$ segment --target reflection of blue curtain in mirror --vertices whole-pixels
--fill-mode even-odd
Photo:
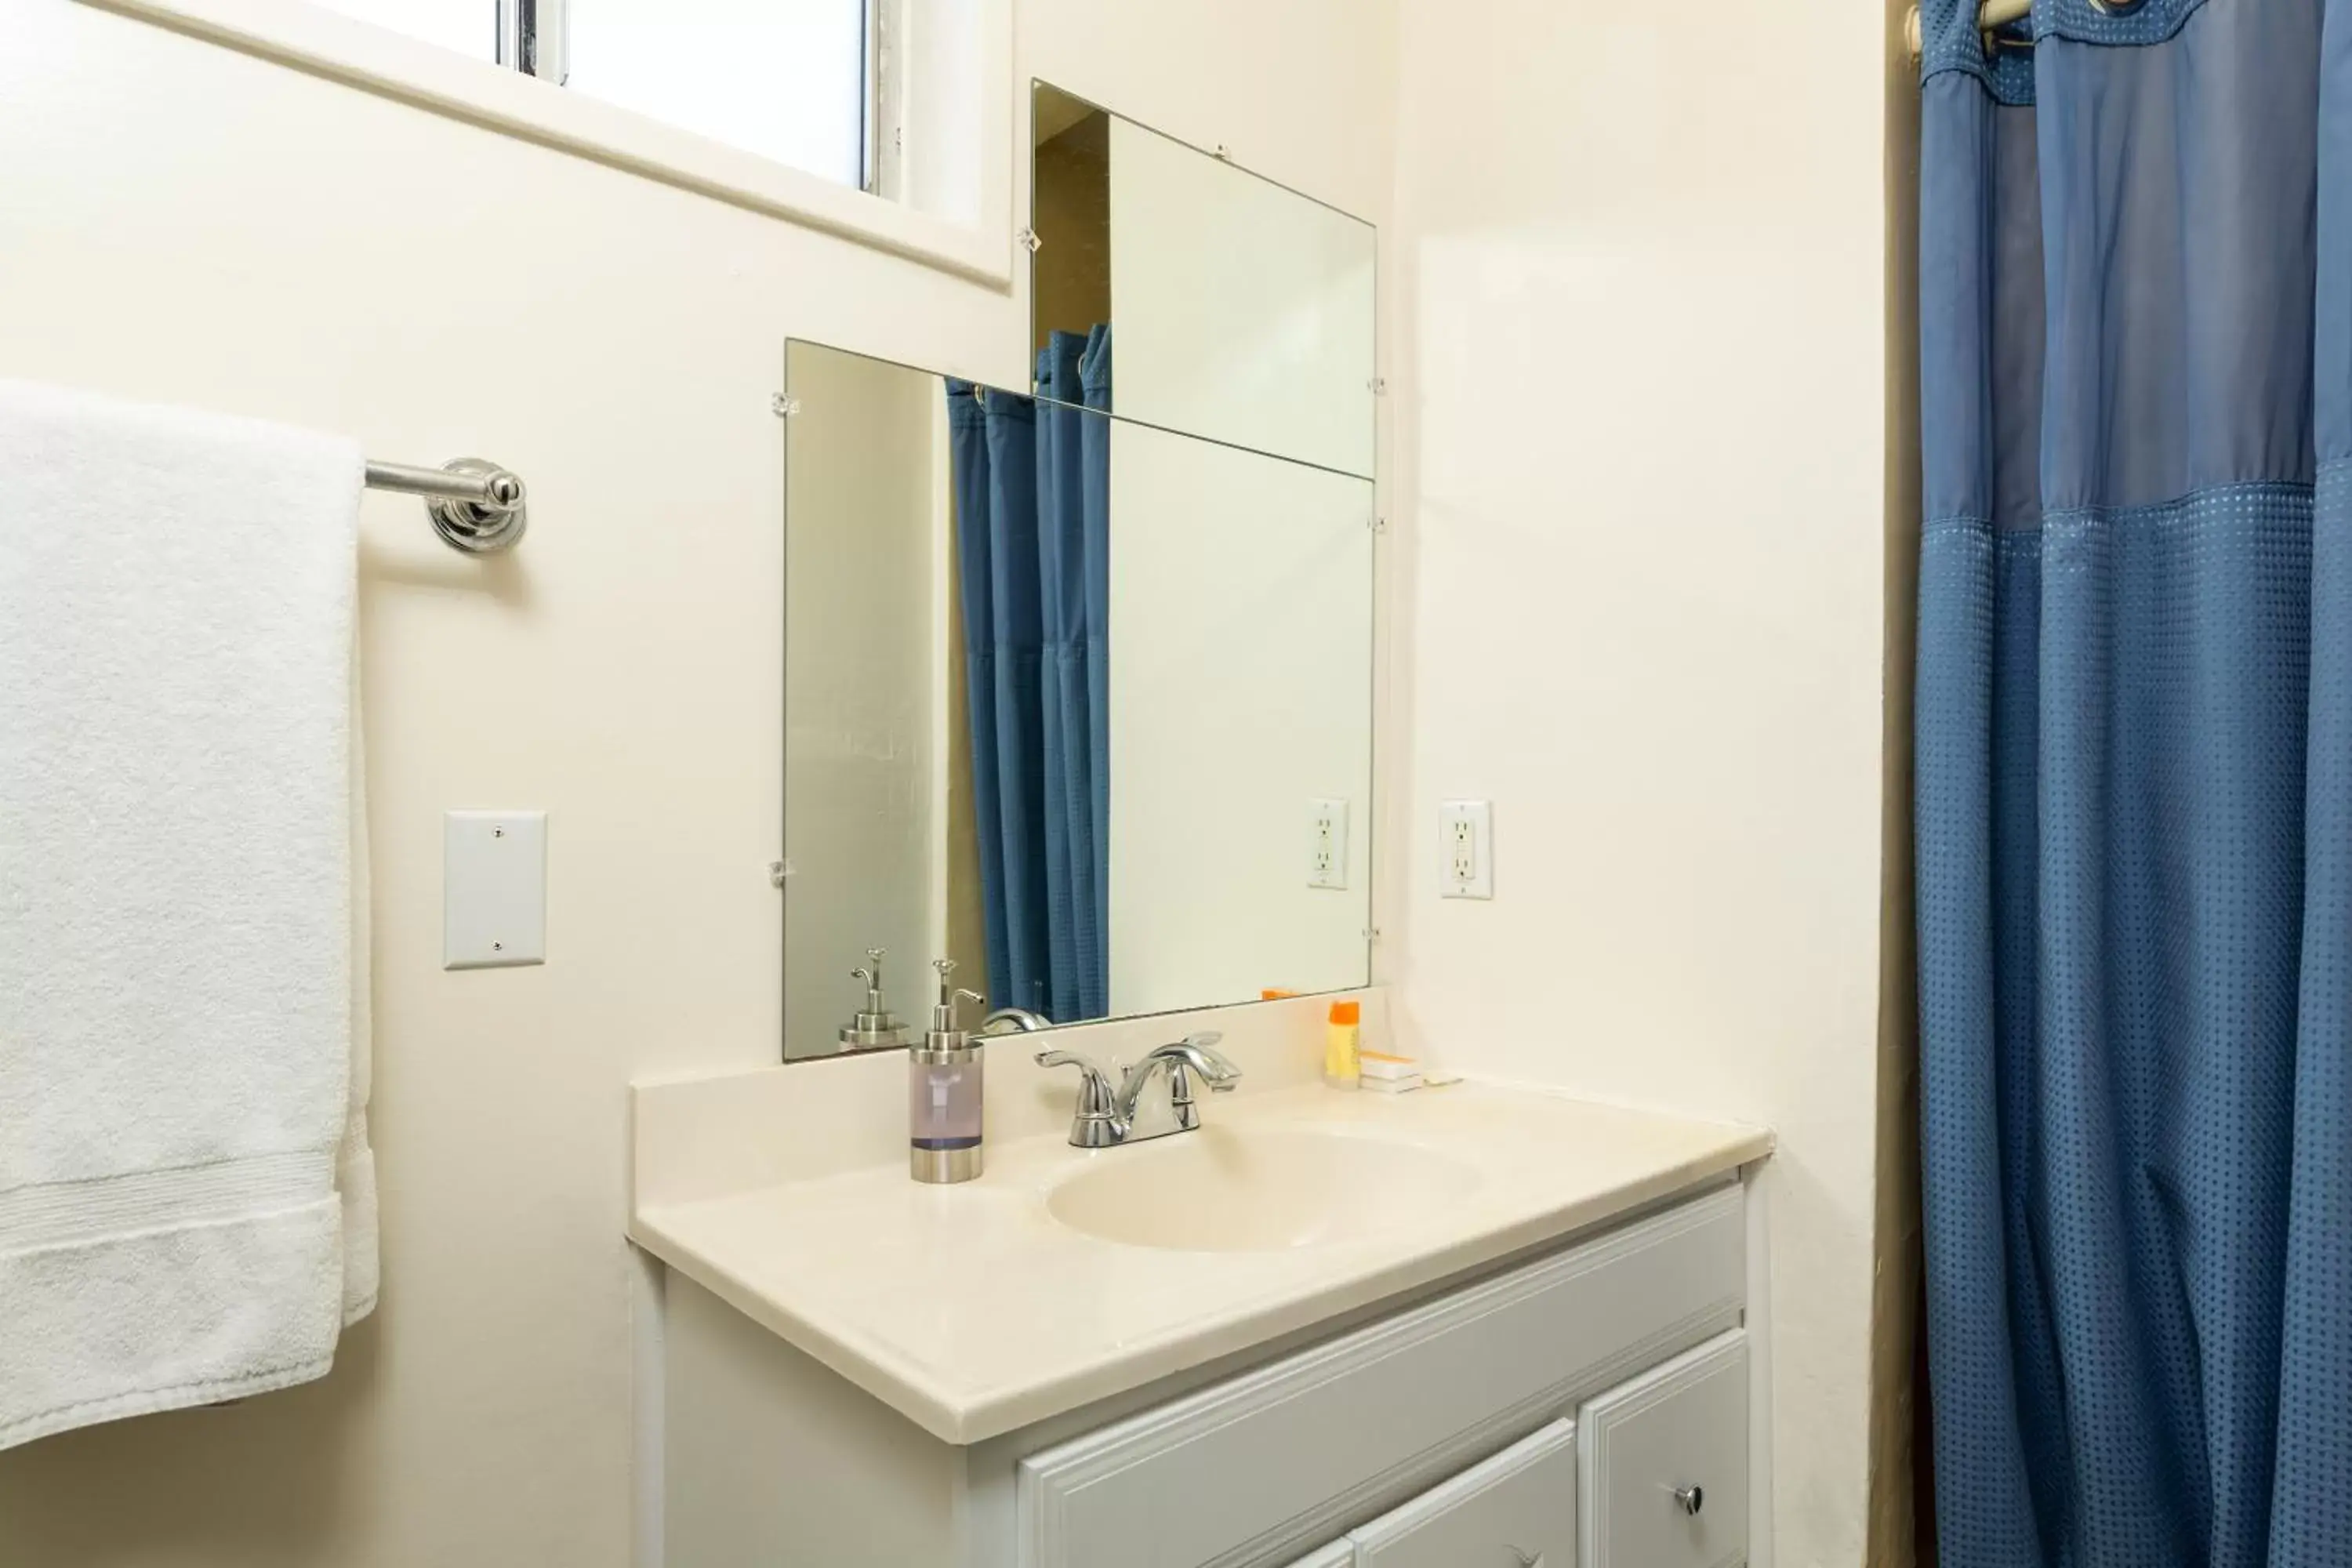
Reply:
[[[1108,429],[1102,417],[950,380],[948,388],[972,762],[992,1006],[1024,1006],[1057,1021],[1101,1016],[1108,1011]],[[1056,331],[1038,356],[1038,387],[1047,398],[1106,409],[1109,396],[1109,331],[1100,325],[1087,336]]]

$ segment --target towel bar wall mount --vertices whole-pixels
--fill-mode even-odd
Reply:
[[[417,495],[424,498],[436,531],[450,547],[474,555],[503,552],[519,542],[527,528],[526,489],[519,475],[485,459],[467,458],[451,461],[439,469],[367,461],[364,482],[368,488]]]

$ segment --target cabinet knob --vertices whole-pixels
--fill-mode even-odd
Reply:
[[[1675,1489],[1673,1494],[1675,1501],[1681,1510],[1688,1516],[1696,1517],[1701,1511],[1704,1500],[1704,1491],[1702,1486],[1693,1485]]]

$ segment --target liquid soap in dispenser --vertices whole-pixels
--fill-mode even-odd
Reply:
[[[978,1178],[983,1168],[982,1112],[983,1065],[980,1040],[956,1024],[957,1003],[983,1001],[980,994],[953,987],[954,960],[940,959],[933,964],[939,974],[939,996],[924,1042],[909,1050],[909,1172],[915,1181],[929,1184],[953,1184]]]

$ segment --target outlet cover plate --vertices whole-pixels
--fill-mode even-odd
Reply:
[[[1308,802],[1307,884],[1311,889],[1345,889],[1348,885],[1349,858],[1349,802],[1343,798],[1315,798]]]
[[[445,969],[452,970],[541,964],[545,962],[545,878],[546,816],[544,812],[467,810],[445,813]]]
[[[1450,800],[1442,804],[1440,832],[1440,884],[1442,896],[1450,899],[1490,900],[1494,897],[1492,805],[1486,800]]]

